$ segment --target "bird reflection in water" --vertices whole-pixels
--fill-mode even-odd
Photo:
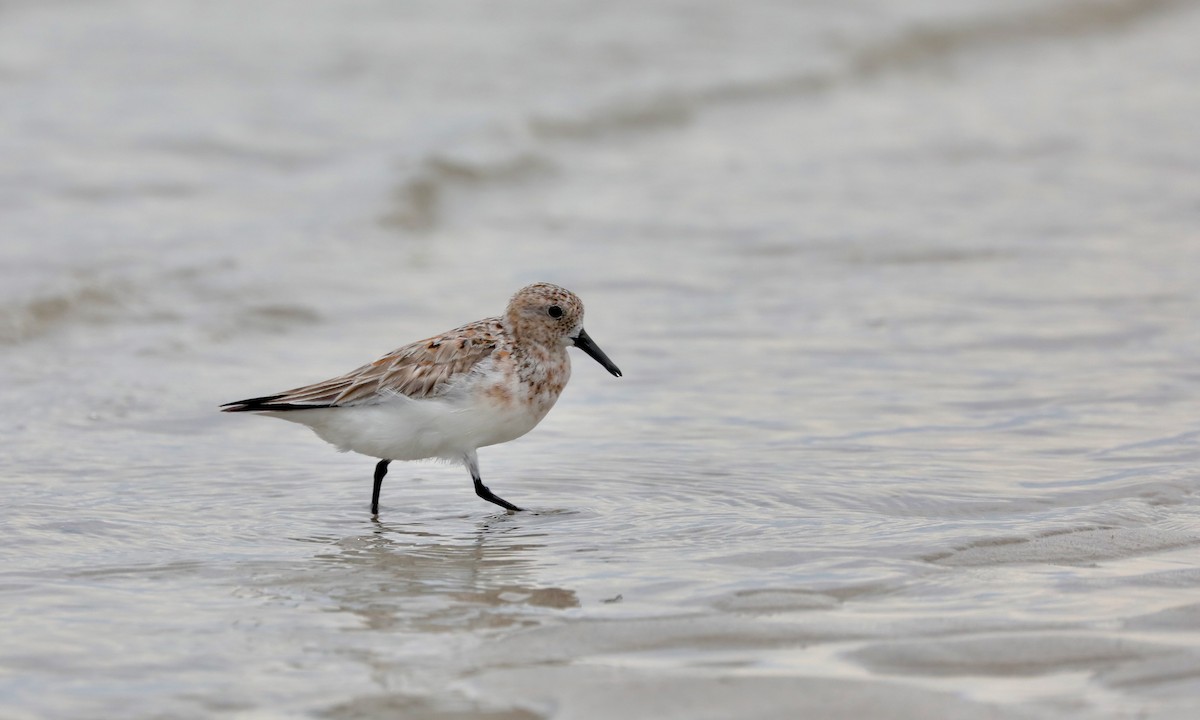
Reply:
[[[497,516],[478,524],[472,533],[454,536],[433,532],[420,522],[373,522],[373,531],[336,541],[332,552],[318,554],[312,566],[316,571],[309,581],[327,584],[328,597],[337,610],[360,616],[366,629],[406,629],[417,632],[457,632],[537,623],[539,615],[580,606],[574,590],[537,584],[534,559],[544,546],[536,540],[543,534],[515,524],[509,516]]]

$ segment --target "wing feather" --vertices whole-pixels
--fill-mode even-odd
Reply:
[[[223,406],[226,412],[249,411],[279,411],[334,407],[367,403],[377,398],[397,394],[416,399],[435,397],[446,390],[451,383],[472,370],[496,350],[502,328],[499,318],[489,318],[399,348],[370,363],[338,377],[272,395],[229,403]]]

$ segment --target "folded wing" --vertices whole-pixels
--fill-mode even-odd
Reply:
[[[499,319],[492,318],[467,325],[444,334],[404,346],[370,363],[341,376],[321,382],[271,395],[228,403],[221,406],[224,412],[273,411],[289,411],[366,404],[391,395],[403,395],[416,399],[436,397],[450,386],[452,382],[472,370],[496,350]]]

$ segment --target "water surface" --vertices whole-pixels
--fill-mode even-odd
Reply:
[[[9,3],[1,7],[0,341],[4,350],[0,532],[0,708],[4,717],[657,717],[1191,717],[1200,707],[1200,532],[1199,144],[1200,10],[1191,2],[863,2],[847,3],[439,3],[191,2]],[[561,283],[585,298],[589,332],[626,373],[619,381],[581,354],[559,407],[527,438],[480,452],[486,482],[531,512],[508,516],[476,498],[462,467],[393,464],[377,523],[369,518],[371,459],[339,454],[293,424],[216,413],[218,403],[334,376],[401,344],[501,310],[512,291],[536,279]]]

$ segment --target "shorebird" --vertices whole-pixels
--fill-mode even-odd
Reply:
[[[503,315],[473,322],[442,334],[401,347],[368,364],[332,379],[270,395],[223,404],[224,412],[253,412],[304,424],[341,451],[351,451],[377,458],[371,504],[371,515],[378,516],[381,485],[392,460],[442,459],[464,463],[471,474],[477,496],[514,512],[522,509],[494,494],[481,480],[477,455],[478,448],[510,441],[526,434],[542,420],[558,399],[570,376],[569,346],[580,348],[618,378],[622,372],[592,340],[583,327],[584,308],[580,298],[566,289],[547,283],[536,283],[520,289],[510,300]]]

